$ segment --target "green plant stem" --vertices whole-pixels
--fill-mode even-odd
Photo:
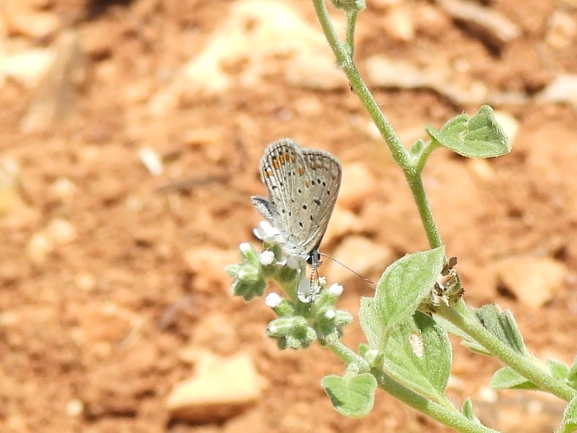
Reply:
[[[472,421],[459,412],[449,407],[430,401],[406,387],[382,372],[378,372],[375,376],[378,382],[380,388],[394,397],[424,414],[441,423],[450,427],[459,432],[468,433],[496,433],[496,431]],[[339,341],[337,341],[328,345],[327,348],[340,358],[348,366],[352,365],[363,366],[362,371],[369,371],[367,362],[361,357]]]
[[[425,146],[422,150],[415,162],[415,171],[420,174],[423,170],[428,159],[432,152],[440,146],[436,140],[433,140],[428,143]]]
[[[436,312],[468,335],[484,347],[490,353],[499,359],[505,364],[524,377],[536,384],[541,390],[546,391],[568,402],[577,395],[577,391],[565,384],[555,379],[537,362],[533,358],[521,355],[504,344],[497,338],[483,327],[480,322],[469,313],[461,314],[454,308],[444,308]]]
[[[411,162],[408,153],[405,149],[389,123],[382,114],[377,104],[361,77],[346,49],[344,49],[331,22],[325,5],[324,0],[312,0],[314,7],[322,29],[333,52],[339,65],[345,73],[353,90],[357,95],[381,134],[384,138],[396,162],[405,170],[411,168]]]
[[[443,245],[432,213],[431,208],[420,177],[420,171],[416,170],[409,154],[394,131],[391,125],[384,116],[369,90],[360,75],[355,65],[348,49],[345,49],[340,41],[328,14],[324,0],[312,0],[319,22],[327,40],[337,60],[347,77],[353,90],[358,97],[384,139],[395,161],[402,169],[410,187],[418,209],[431,249]],[[347,28],[347,42],[353,42],[356,17],[352,21],[350,16]]]
[[[364,359],[341,342],[338,339],[337,341],[327,345],[326,347],[332,352],[347,365],[347,367],[353,364],[356,365],[359,372],[370,372],[370,367],[366,360]]]
[[[476,433],[498,433],[497,431],[473,421],[466,417],[458,411],[449,409],[437,403],[431,401],[415,393],[402,385],[384,373],[377,376],[377,380],[380,388],[399,400],[435,420],[459,432]]]
[[[423,183],[420,173],[416,172],[414,170],[409,173],[404,172],[409,185],[423,225],[425,230],[430,247],[432,249],[439,247],[443,245],[432,211]]]
[[[354,49],[355,51],[354,37],[356,26],[357,19],[359,11],[354,11],[347,14],[347,22],[346,41],[349,51],[349,55],[351,59],[354,59]]]

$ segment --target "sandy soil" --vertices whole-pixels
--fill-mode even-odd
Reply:
[[[250,55],[221,66],[232,80],[229,88],[207,92],[182,80],[184,67],[223,33],[238,2],[221,0],[29,1],[27,7],[4,8],[2,55],[68,46],[69,61],[44,81],[8,77],[0,87],[0,156],[8,173],[13,163],[19,167],[18,188],[3,180],[1,195],[0,244],[0,428],[1,432],[348,432],[352,431],[449,432],[380,393],[374,412],[364,419],[346,419],[334,412],[319,383],[323,375],[343,371],[338,361],[318,347],[298,352],[280,352],[263,334],[272,314],[260,299],[248,304],[230,297],[224,265],[237,260],[238,243],[253,240],[252,229],[260,219],[248,196],[265,192],[258,179],[257,164],[266,143],[290,135],[306,146],[330,150],[347,167],[359,163],[372,177],[374,187],[352,213],[358,222],[353,230],[329,237],[322,250],[333,255],[352,233],[389,252],[391,260],[428,247],[407,187],[349,87],[337,78],[314,84],[287,73],[287,53],[270,53],[250,75]],[[453,19],[440,2],[367,0],[369,7],[359,19],[357,63],[368,74],[368,59],[378,54],[399,60],[429,76],[448,76],[441,86],[372,85],[381,107],[404,140],[424,137],[423,124],[438,126],[462,111],[472,114],[485,101],[497,101],[494,108],[516,120],[519,128],[510,155],[478,164],[441,150],[432,155],[424,179],[448,253],[457,257],[468,303],[475,306],[492,301],[513,311],[532,352],[570,363],[576,350],[577,188],[577,112],[569,102],[539,102],[538,94],[561,74],[577,74],[577,9],[574,1],[525,0],[521,9],[515,0],[481,2],[519,27],[519,36],[498,43],[466,22]],[[234,419],[200,425],[171,419],[163,403],[171,388],[191,375],[193,367],[180,356],[186,348],[206,349],[223,357],[246,351],[269,384],[259,401]],[[530,415],[534,393],[511,393],[497,401],[487,395],[488,380],[499,364],[457,346],[450,396],[459,405],[467,395],[478,401],[483,421],[508,431],[553,431],[560,408],[548,400]],[[502,261],[511,258],[544,258],[561,265],[563,278],[537,307],[525,302],[502,282]],[[360,295],[370,295],[371,287],[348,275],[341,305],[356,314]],[[301,0],[287,3],[299,19],[319,33],[310,2]],[[155,177],[138,157],[144,147],[162,156],[164,171]],[[482,86],[486,96],[470,103],[442,90],[454,83],[465,96]],[[40,17],[50,17],[58,23],[39,36]],[[355,324],[344,337],[353,346],[362,338]],[[46,108],[42,101],[67,101],[63,110]],[[21,123],[35,106],[41,118]],[[387,262],[365,276],[376,279]],[[514,102],[501,96],[514,93]]]

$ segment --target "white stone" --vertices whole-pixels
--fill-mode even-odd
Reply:
[[[361,163],[351,163],[343,166],[343,177],[338,199],[339,205],[348,210],[358,210],[369,198],[373,194],[377,188],[377,181],[375,177],[365,165]]]
[[[176,418],[194,422],[215,422],[227,419],[249,408],[261,398],[265,382],[259,375],[251,358],[245,354],[241,354],[228,358],[221,358],[208,353],[201,353],[198,357],[194,376],[178,384],[166,398],[166,407],[170,413],[171,418]]]
[[[256,87],[270,76],[281,75],[289,82],[297,86],[326,89],[346,88],[348,83],[343,73],[336,68],[334,57],[320,29],[312,26],[302,19],[288,3],[266,0],[242,0],[233,3],[230,14],[218,28],[214,31],[204,49],[184,66],[178,74],[173,86],[164,90],[152,100],[151,112],[160,114],[169,106],[177,104],[179,100],[195,97],[198,93],[211,95],[222,94],[237,86]]]
[[[361,236],[350,236],[345,239],[336,249],[333,253],[334,258],[363,277],[368,278],[368,273],[375,271],[380,275],[393,259],[392,253],[386,246],[377,244],[366,238]],[[325,259],[326,273],[330,278],[330,280],[341,283],[352,278],[358,278],[352,272],[336,262]]]
[[[501,260],[495,264],[498,277],[504,286],[523,304],[529,307],[536,308],[541,307],[552,299],[565,282],[567,277],[568,271],[564,264],[549,257],[538,257],[525,255],[523,256],[510,257]]]

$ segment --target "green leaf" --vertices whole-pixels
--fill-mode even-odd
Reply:
[[[380,313],[377,311],[374,298],[362,297],[360,304],[360,309],[358,314],[361,327],[369,344],[372,349],[382,350],[385,346],[386,341],[385,336],[385,329],[380,317]]]
[[[510,143],[503,130],[494,117],[493,110],[490,106],[484,104],[472,118],[465,114],[459,115],[447,122],[440,131],[430,127],[425,128],[428,135],[442,146],[447,148],[462,156],[474,158],[487,158],[500,156],[509,153],[511,149]]]
[[[414,157],[418,157],[426,146],[426,144],[422,139],[418,139],[410,146],[409,151],[410,155]]]
[[[472,402],[470,398],[467,398],[464,402],[461,411],[464,416],[470,420],[482,425],[482,424],[475,414],[474,414]]]
[[[321,383],[336,410],[343,415],[351,417],[361,417],[366,415],[372,410],[374,403],[374,397],[377,386],[377,382],[374,376],[369,373],[365,373],[356,375],[349,372],[343,377],[331,375],[323,378]]]
[[[436,323],[442,327],[446,331],[462,339],[461,344],[462,345],[477,353],[484,355],[490,356],[491,354],[481,345],[475,341],[471,339],[471,337],[463,331],[441,316],[436,314],[433,315],[433,316]]]
[[[565,380],[569,376],[570,370],[568,366],[561,362],[556,360],[548,359],[546,362],[548,368],[554,378],[558,380]]]
[[[562,423],[557,433],[572,433],[577,431],[577,397],[574,397],[569,403],[565,410]]]
[[[446,332],[428,316],[420,312],[416,312],[410,319],[395,327],[385,347],[385,355],[384,370],[395,379],[422,395],[438,402],[447,400],[444,393],[450,373],[452,358],[451,346]]]
[[[490,382],[490,386],[495,389],[514,389],[535,390],[539,389],[538,387],[528,380],[510,368],[506,367],[495,372]]]
[[[511,349],[524,356],[531,356],[524,343],[522,335],[515,321],[511,312],[507,310],[503,312],[497,305],[485,305],[475,311],[476,316],[483,326],[492,334]]]
[[[424,299],[428,296],[441,272],[445,258],[445,252],[443,246],[432,250],[407,255],[390,265],[379,280],[374,298],[376,309],[384,326],[384,338],[398,325],[411,317]]]
[[[575,356],[572,366],[568,374],[567,379],[569,383],[573,388],[577,388],[577,356]]]

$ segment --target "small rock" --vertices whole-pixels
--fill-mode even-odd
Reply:
[[[30,89],[36,86],[54,61],[55,55],[54,51],[49,49],[32,48],[0,59],[0,75],[8,77]]]
[[[535,96],[535,100],[540,103],[551,103],[568,102],[573,104],[577,104],[577,75],[571,74],[560,74],[544,88],[544,89]]]
[[[62,219],[55,219],[46,227],[45,231],[48,236],[53,240],[56,246],[64,245],[74,241],[77,237],[77,232],[75,228],[71,223],[66,220]]]
[[[94,275],[90,273],[86,272],[81,272],[75,276],[74,279],[75,286],[79,289],[85,292],[89,292],[93,290],[96,286],[96,279]]]
[[[265,0],[242,0],[233,3],[228,17],[223,24],[214,31],[204,49],[186,64],[179,73],[173,85],[156,96],[151,103],[151,111],[159,114],[180,101],[195,100],[198,93],[212,95],[223,94],[235,86],[255,87],[270,76],[281,75],[292,84],[299,86],[318,89],[344,89],[348,87],[348,83],[344,75],[334,65],[334,58],[320,29],[310,25],[296,13],[294,8],[288,3]]]
[[[566,280],[568,271],[566,267],[563,263],[547,257],[521,256],[504,258],[495,264],[497,274],[502,284],[523,304],[530,307],[537,308],[541,307],[553,298],[558,290]]]
[[[378,245],[364,237],[360,236],[349,236],[336,249],[332,255],[340,262],[362,276],[367,278],[370,273],[376,271],[381,272],[393,261],[393,254],[391,250],[385,246]],[[340,264],[326,259],[325,263],[327,267],[326,272],[332,281],[341,283],[351,278],[356,278],[356,276]]]
[[[360,163],[347,164],[343,168],[343,176],[338,201],[339,205],[346,209],[354,211],[359,209],[366,201],[375,190],[377,186],[377,182],[375,177],[364,164]]]
[[[387,15],[384,22],[386,31],[389,36],[396,41],[405,42],[412,41],[415,37],[415,28],[414,17],[415,15],[413,11],[409,9],[409,6],[403,3],[391,9],[391,10]]]
[[[229,264],[238,262],[238,252],[235,250],[225,250],[212,247],[198,247],[198,248],[187,251],[184,258],[190,269],[194,272],[195,276],[194,287],[196,292],[214,293],[216,291],[227,290],[231,282],[230,277],[225,271],[225,267]]]
[[[498,110],[494,112],[495,118],[499,124],[503,129],[511,145],[514,141],[516,136],[519,129],[519,123],[515,117],[511,114],[507,112]]]
[[[563,414],[565,404],[554,396],[544,393],[522,393],[512,390],[506,390],[493,394],[489,399],[479,398],[473,398],[473,405],[476,414],[483,423],[499,431],[522,431],[526,433],[535,433],[554,430]]]
[[[324,238],[323,242],[330,243],[335,240],[341,238],[345,235],[356,232],[359,232],[361,227],[360,222],[360,218],[353,212],[344,208],[337,204],[332,214],[328,228]]]
[[[60,25],[60,21],[57,15],[51,12],[35,10],[34,6],[31,2],[22,0],[4,0],[2,4],[2,15],[7,29],[10,34],[18,34],[38,39],[46,38],[56,33]]]
[[[133,316],[130,311],[120,308],[114,304],[110,303],[104,304],[91,304],[84,307],[78,311],[78,319],[85,339],[90,343],[99,342],[116,343],[120,341],[129,334],[133,321]]]
[[[577,32],[577,24],[568,12],[561,9],[558,9],[553,12],[549,18],[547,24],[547,32],[545,38],[546,43],[551,47],[555,49],[561,49],[566,47],[571,43]]]
[[[195,325],[193,338],[195,347],[200,347],[207,348],[223,355],[228,355],[237,351],[241,340],[239,337],[237,328],[224,313],[220,313],[216,312],[205,316]]]
[[[40,264],[44,263],[49,255],[59,246],[67,244],[75,240],[77,236],[76,229],[67,221],[63,219],[55,219],[44,229],[34,234],[30,239],[26,248],[28,257],[33,263]]]
[[[484,182],[489,182],[495,178],[496,174],[490,163],[485,159],[467,159],[466,162],[467,167],[474,177],[478,180]]]
[[[56,179],[54,183],[50,186],[50,190],[53,195],[60,200],[64,201],[70,199],[74,196],[78,189],[77,185],[67,177],[61,177]]]
[[[251,406],[261,398],[265,382],[258,374],[251,358],[245,354],[240,354],[230,358],[220,358],[208,353],[199,354],[194,376],[178,384],[166,398],[166,407],[170,413],[171,418],[183,419],[188,421],[205,423],[222,421],[242,412]]]
[[[78,399],[72,399],[66,404],[65,411],[68,416],[73,417],[77,417],[81,415],[83,413],[84,409],[84,405],[82,401]]]
[[[26,247],[26,251],[28,259],[33,263],[38,264],[43,264],[46,260],[55,247],[54,243],[44,232],[40,232],[32,235]]]

